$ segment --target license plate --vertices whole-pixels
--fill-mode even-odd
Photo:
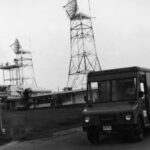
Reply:
[[[103,131],[111,131],[112,130],[112,126],[103,126]]]

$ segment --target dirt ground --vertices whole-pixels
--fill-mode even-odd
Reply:
[[[137,142],[128,142],[118,137],[114,136],[102,137],[98,144],[94,145],[89,142],[86,135],[83,131],[78,131],[76,132],[75,132],[61,136],[59,136],[52,138],[47,138],[29,141],[13,142],[10,143],[2,146],[0,146],[0,150],[149,150],[150,144],[150,134],[144,136],[144,137],[143,141]]]

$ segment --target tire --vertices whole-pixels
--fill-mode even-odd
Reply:
[[[137,125],[135,133],[135,137],[137,141],[141,141],[143,139],[144,135],[144,128],[143,121],[139,116],[137,120]]]
[[[142,141],[142,140],[144,136],[144,128],[143,121],[141,117],[138,117],[137,122],[137,124],[135,128],[131,133],[131,137],[130,135],[128,139],[130,142],[135,142]]]
[[[97,144],[99,141],[99,134],[98,130],[94,129],[89,129],[87,132],[87,137],[91,144]]]

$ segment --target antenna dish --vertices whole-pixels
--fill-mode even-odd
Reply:
[[[73,19],[76,14],[78,9],[77,2],[76,0],[68,0],[68,2],[64,7],[66,10],[66,12],[69,18],[72,19]]]
[[[10,44],[10,48],[11,46],[15,54],[18,54],[20,52],[21,46],[18,40],[19,39],[15,39],[14,43],[11,45]]]

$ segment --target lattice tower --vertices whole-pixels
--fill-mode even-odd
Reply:
[[[77,1],[75,0],[69,0],[67,5],[64,6],[66,10],[66,12],[70,20],[70,60],[68,76],[67,87],[78,88],[85,88],[86,84],[86,77],[88,72],[91,71],[101,70],[101,68],[99,60],[97,55],[95,42],[93,29],[92,24],[92,18],[89,16],[82,13],[79,13],[78,10]]]

